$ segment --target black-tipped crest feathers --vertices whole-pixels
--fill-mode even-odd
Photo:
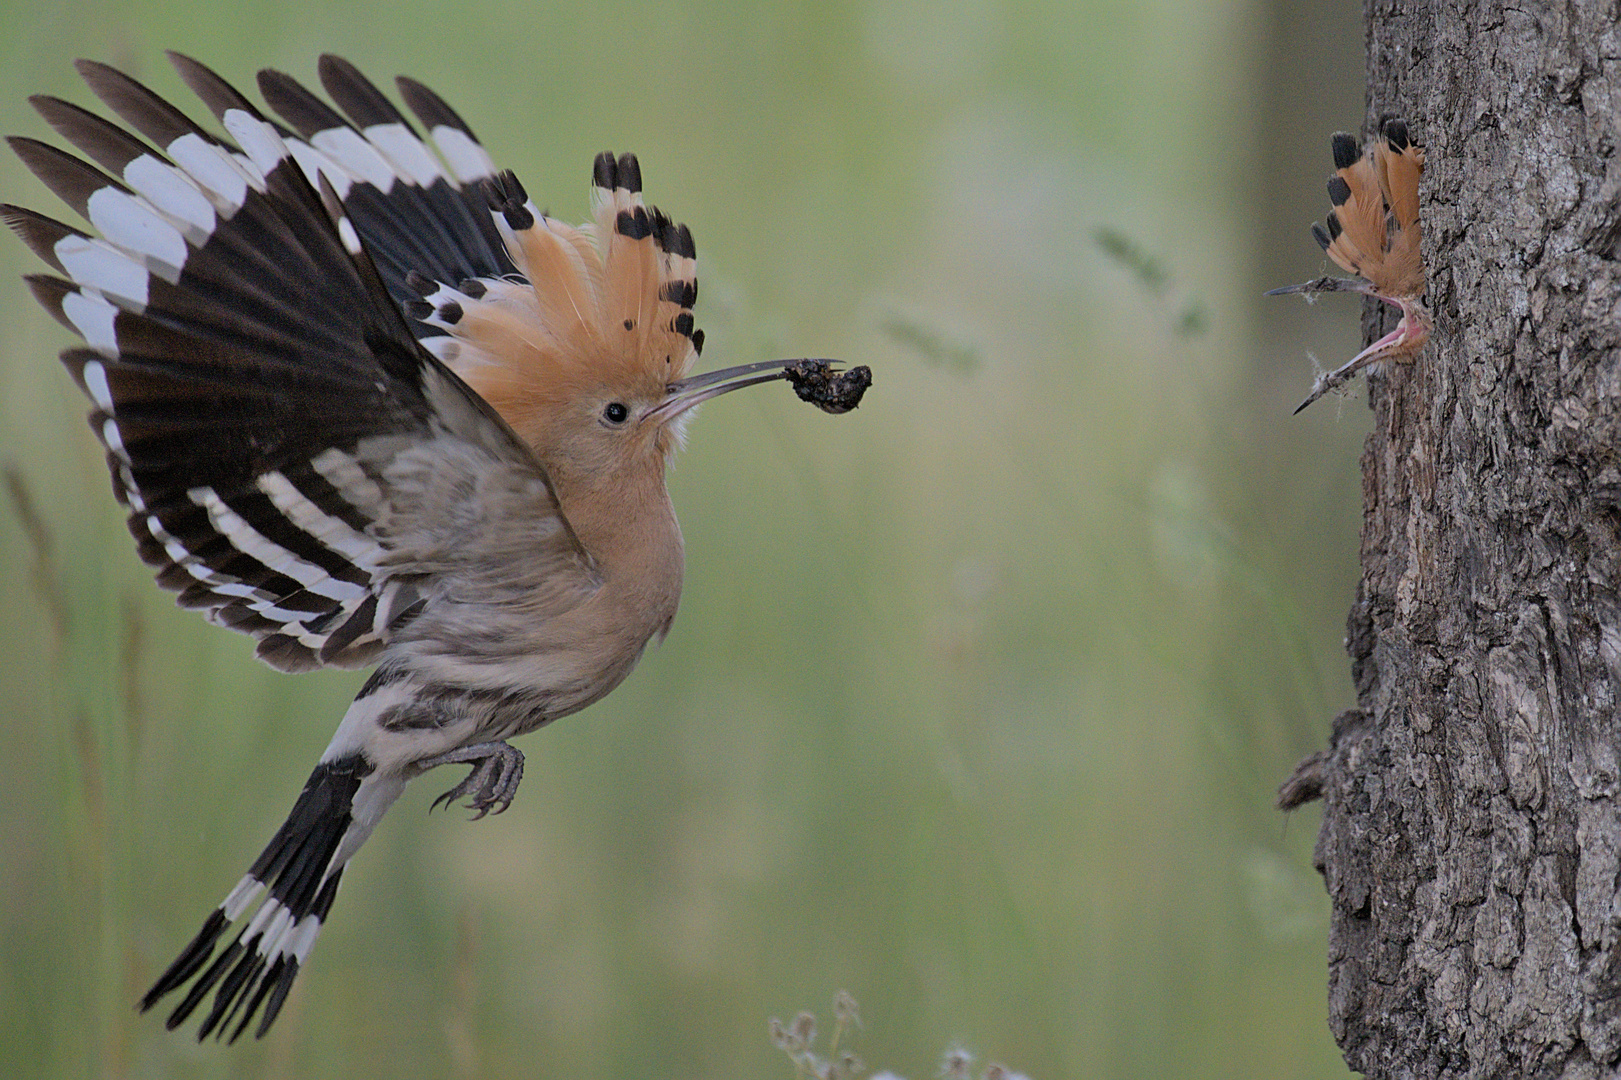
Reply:
[[[1346,380],[1360,368],[1381,359],[1409,360],[1426,340],[1431,320],[1423,304],[1425,272],[1421,257],[1418,188],[1424,162],[1424,147],[1412,142],[1406,121],[1390,116],[1382,118],[1378,137],[1370,139],[1365,153],[1359,153],[1354,136],[1340,131],[1331,136],[1331,150],[1336,172],[1327,180],[1327,193],[1333,209],[1326,215],[1324,225],[1312,224],[1312,238],[1334,262],[1359,277],[1348,279],[1323,278],[1273,291],[1268,295],[1330,291],[1358,291],[1377,297],[1399,308],[1404,315],[1396,330],[1372,344],[1349,363],[1323,377],[1301,408]]]

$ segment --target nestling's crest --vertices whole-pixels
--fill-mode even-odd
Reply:
[[[1333,208],[1327,216],[1325,226],[1314,224],[1311,233],[1333,262],[1359,277],[1351,279],[1327,277],[1271,291],[1266,295],[1339,291],[1359,292],[1385,301],[1403,312],[1397,328],[1369,346],[1340,368],[1321,376],[1297,412],[1350,379],[1358,370],[1385,359],[1408,363],[1427,339],[1432,320],[1423,300],[1427,280],[1421,256],[1418,185],[1424,164],[1424,148],[1411,140],[1406,122],[1389,116],[1382,121],[1379,135],[1359,156],[1354,136],[1344,132],[1335,133],[1331,143],[1336,171],[1328,178],[1327,189]]]

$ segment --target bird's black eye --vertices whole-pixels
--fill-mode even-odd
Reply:
[[[629,412],[627,406],[619,402],[611,402],[603,409],[603,417],[608,423],[616,425],[621,424],[628,418]]]

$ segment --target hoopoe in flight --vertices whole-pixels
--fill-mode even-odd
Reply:
[[[479,816],[507,808],[520,784],[524,756],[507,741],[587,706],[613,690],[672,623],[682,586],[683,544],[664,476],[694,405],[738,388],[786,377],[801,396],[834,413],[853,408],[871,379],[866,368],[835,371],[826,361],[762,362],[688,377],[704,336],[693,324],[697,269],[691,232],[643,202],[637,158],[602,153],[593,164],[593,222],[571,227],[538,211],[511,171],[499,172],[466,123],[429,88],[402,77],[397,89],[428,133],[426,143],[388,98],[343,59],[322,57],[319,79],[342,114],[284,73],[261,71],[258,85],[277,123],[201,63],[171,53],[173,64],[229,135],[213,135],[134,79],[98,62],[77,65],[90,88],[134,133],[54,96],[30,99],[56,131],[101,167],[31,138],[9,140],[28,167],[101,235],[7,204],[0,215],[56,273],[27,278],[39,302],[85,342],[61,357],[95,407],[91,415],[141,556],[183,605],[258,639],[257,655],[281,671],[376,665],[275,837],[140,1003],[143,1010],[182,990],[167,1026],[178,1027],[212,994],[198,1037],[270,1028],[329,913],[345,867],[410,779],[443,764],[469,764],[471,773],[434,803],[464,799]]]
[[[1426,279],[1420,249],[1418,182],[1424,165],[1424,148],[1411,140],[1405,120],[1386,118],[1378,135],[1359,156],[1354,136],[1344,132],[1334,133],[1331,142],[1336,172],[1328,179],[1327,190],[1334,208],[1326,218],[1327,228],[1313,223],[1312,236],[1335,263],[1359,277],[1350,279],[1327,277],[1269,291],[1266,296],[1348,290],[1375,297],[1401,310],[1402,317],[1395,329],[1374,342],[1341,367],[1318,378],[1309,396],[1295,409],[1296,414],[1367,366],[1382,360],[1410,362],[1427,339],[1433,321],[1424,301]]]

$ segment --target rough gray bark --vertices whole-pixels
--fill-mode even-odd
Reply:
[[[1369,380],[1375,424],[1364,451],[1363,577],[1348,624],[1358,707],[1337,719],[1330,750],[1314,772],[1327,800],[1317,855],[1332,901],[1329,959],[1330,1025],[1351,1067],[1377,1077],[1598,1077],[1621,1073],[1621,721],[1616,712],[1621,673],[1621,273],[1616,244],[1621,235],[1621,41],[1616,4],[1587,0],[1517,7],[1450,0],[1367,0],[1369,130],[1380,112],[1403,114],[1428,150],[1422,209],[1435,331],[1420,358]]]

